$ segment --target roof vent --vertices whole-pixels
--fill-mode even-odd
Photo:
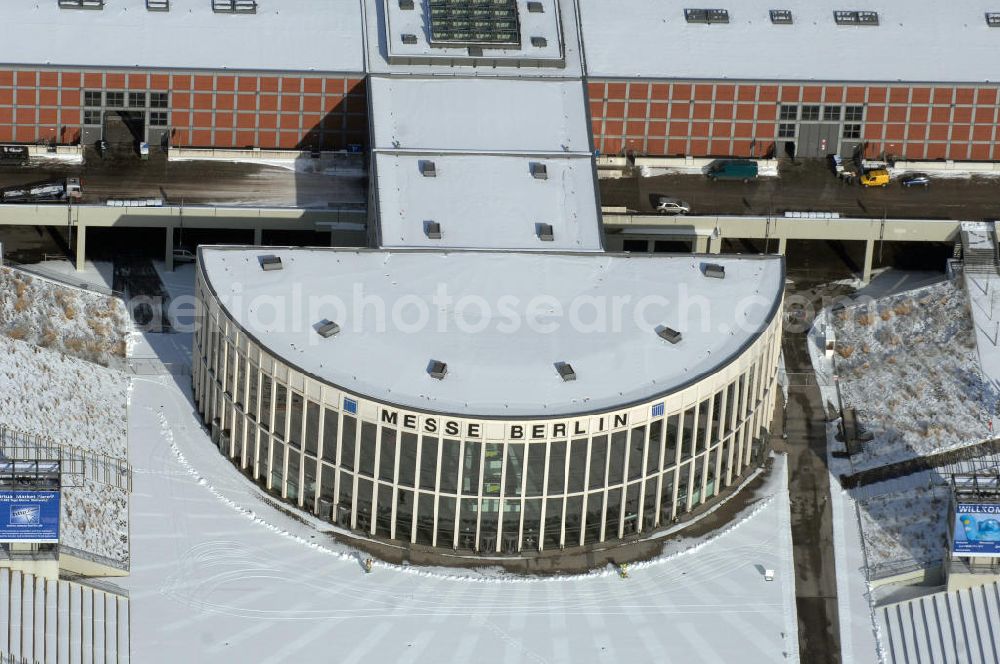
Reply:
[[[148,11],[169,11],[170,7],[170,0],[146,0],[146,7]]]
[[[85,9],[100,10],[104,8],[104,0],[59,0],[59,7],[66,9]]]
[[[532,46],[541,48],[547,46],[547,41],[546,37],[536,36],[531,37],[531,42]]]
[[[990,27],[1000,27],[1000,12],[988,12],[985,14],[987,25]]]
[[[724,279],[725,277],[725,266],[718,264],[710,263],[704,265],[704,275],[711,278]]]
[[[564,382],[575,381],[577,376],[570,363],[562,362],[556,362],[554,365],[557,371]]]
[[[340,332],[340,326],[336,323],[328,320],[324,320],[316,324],[315,328],[318,334],[324,338],[332,337]]]
[[[775,9],[769,11],[772,24],[781,25],[789,25],[793,23],[792,13],[791,10],[783,9]]]
[[[420,173],[425,177],[436,177],[437,173],[435,163],[429,160],[421,160],[419,163]]]
[[[532,176],[536,179],[544,180],[548,179],[547,168],[546,164],[535,162],[530,164],[531,172]]]
[[[281,258],[275,255],[263,255],[258,257],[262,270],[267,271],[282,270],[282,263]]]
[[[873,11],[848,11],[838,10],[834,12],[835,22],[839,25],[879,25],[879,20],[878,13]]]
[[[711,24],[715,23],[722,24],[729,24],[729,18],[728,10],[722,9],[685,9],[684,12],[687,23],[698,23]]]
[[[257,4],[256,0],[212,0],[213,11],[217,13],[251,14],[255,14],[257,10]]]
[[[399,0],[398,5],[400,10],[414,10],[414,0]]]
[[[440,223],[432,221],[426,221],[424,227],[425,234],[430,239],[441,239],[442,235]]]
[[[673,344],[679,343],[682,339],[682,333],[667,326],[658,326],[655,331],[659,337]]]
[[[437,360],[431,360],[427,370],[430,376],[438,380],[443,380],[447,374],[447,364]]]
[[[483,57],[483,51],[482,47],[476,46],[469,46],[467,50],[469,57]]]
[[[404,44],[417,44],[417,35],[410,33],[405,33],[401,35],[401,39]]]
[[[546,223],[540,223],[536,225],[536,231],[538,236],[541,241],[554,241],[553,225]]]
[[[544,8],[542,2],[532,1],[527,2],[527,8],[529,13],[544,13]]]

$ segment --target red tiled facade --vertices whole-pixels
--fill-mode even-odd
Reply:
[[[998,87],[994,85],[914,85],[747,82],[693,82],[594,80],[587,82],[594,147],[603,154],[633,153],[639,155],[760,157],[772,153],[783,138],[779,138],[779,106],[805,104],[863,105],[864,109],[860,138],[866,157],[888,155],[905,159],[1000,160],[1000,132],[996,127],[998,119]]]
[[[368,129],[366,87],[363,75],[232,73],[200,73],[157,71],[119,73],[115,71],[39,70],[20,68],[0,71],[0,142],[46,142],[73,143],[82,139],[84,91],[127,92],[169,92],[169,142],[175,146],[344,149],[351,144],[367,145]]]

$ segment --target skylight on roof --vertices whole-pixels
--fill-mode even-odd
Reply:
[[[685,18],[688,23],[698,23],[711,24],[715,23],[724,24],[729,24],[729,14],[727,9],[689,9],[684,9]]]
[[[877,12],[871,11],[838,10],[834,12],[835,22],[839,25],[879,25],[879,17]]]
[[[428,13],[430,40],[432,46],[451,46],[456,45],[503,48],[520,47],[520,27],[516,0],[429,0]]]

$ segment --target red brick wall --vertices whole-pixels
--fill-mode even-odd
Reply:
[[[352,143],[368,144],[366,86],[362,76],[237,74],[226,73],[79,71],[0,70],[0,142],[53,141],[71,143],[80,140],[84,90],[170,92],[170,115],[171,143],[178,146],[287,148],[308,147],[340,149]]]
[[[778,134],[778,103],[865,105],[862,135],[867,156],[886,154],[909,159],[1000,160],[1000,132],[996,131],[998,86],[954,86],[823,84],[782,84],[771,82],[740,83],[591,80],[588,84],[594,148],[607,155],[627,151],[651,155],[732,156],[764,155],[773,148]]]

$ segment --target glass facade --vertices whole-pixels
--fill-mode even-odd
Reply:
[[[649,402],[603,413],[533,420],[468,418],[414,411],[376,402],[303,375],[250,340],[216,302],[199,269],[197,284],[199,326],[195,335],[194,388],[197,407],[220,449],[253,480],[280,498],[365,537],[406,542],[449,550],[513,555],[620,540],[672,524],[734,484],[762,458],[774,405],[781,318],[775,315],[763,333],[713,375]]]

